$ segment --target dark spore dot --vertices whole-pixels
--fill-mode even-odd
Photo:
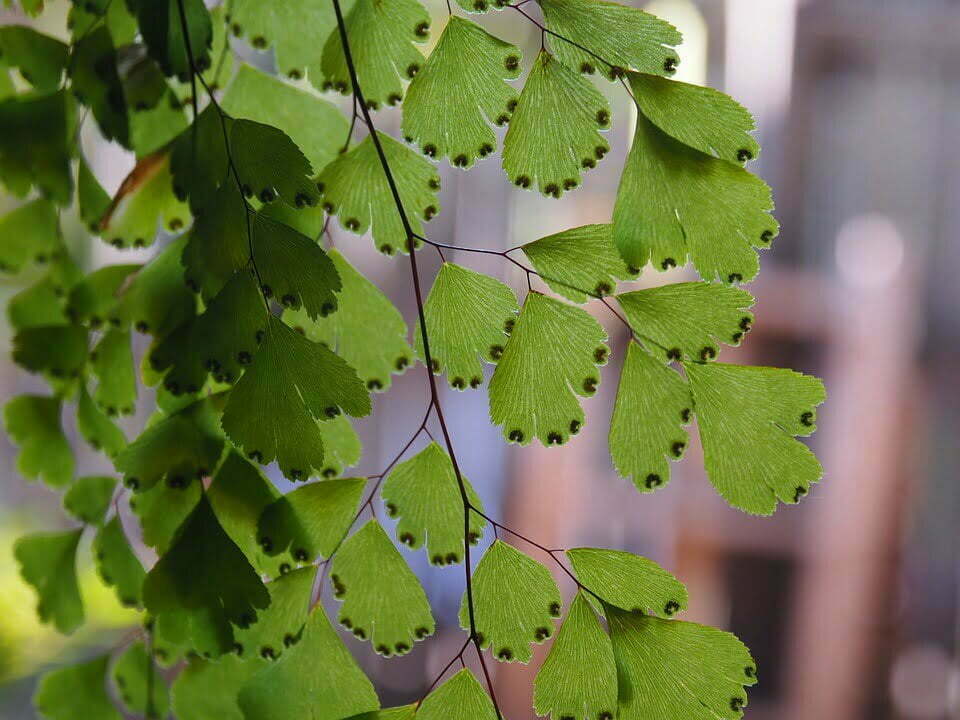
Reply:
[[[744,670],[745,677],[752,678],[756,677],[756,669],[752,666],[746,666]]]
[[[512,71],[516,70],[519,66],[519,58],[515,55],[510,55],[505,59],[504,63],[507,70]]]
[[[773,232],[769,230],[766,230],[761,233],[760,240],[764,244],[768,244],[772,241],[773,237]]]
[[[503,346],[499,345],[492,345],[489,350],[489,354],[490,358],[494,360],[498,360],[502,357],[504,350]]]
[[[606,362],[608,356],[609,350],[607,347],[602,346],[595,349],[594,354],[594,360],[595,364],[601,364]]]
[[[423,216],[425,221],[429,221],[433,219],[436,215],[438,211],[435,205],[430,205],[425,208],[423,212]]]
[[[551,633],[550,629],[546,627],[540,627],[535,630],[534,634],[536,641],[541,642],[550,637]]]
[[[752,326],[752,318],[744,316],[740,321],[739,327],[746,332],[750,330]]]
[[[482,378],[474,376],[476,377],[471,378],[470,383],[470,388],[474,389],[478,388],[482,383]]]
[[[556,618],[560,616],[561,606],[559,602],[552,602],[548,607],[548,611],[551,616]]]
[[[645,480],[645,485],[647,489],[652,489],[661,485],[662,481],[661,477],[657,474],[652,473],[648,474]]]
[[[428,143],[423,146],[422,153],[432,158],[436,156],[437,150],[436,144]]]
[[[813,427],[813,412],[808,411],[803,413],[800,417],[800,423],[806,427]]]
[[[510,120],[509,116],[505,114],[501,114],[496,118],[495,123],[498,126],[503,126],[507,124]]]
[[[302,79],[303,76],[301,71],[298,69],[292,69],[286,74],[290,79],[297,80]]]
[[[585,378],[582,385],[584,391],[590,394],[596,392],[597,384],[597,380],[594,378]]]
[[[324,478],[329,479],[335,477],[337,473],[336,469],[332,467],[327,467],[322,470],[321,474]]]
[[[252,359],[252,357],[250,353],[246,351],[242,351],[237,354],[237,362],[242,365],[246,365],[250,363]]]
[[[701,349],[700,354],[699,353],[701,360],[707,361],[706,360],[714,359],[716,356],[716,349],[710,346],[706,346]]]
[[[672,267],[676,267],[676,260],[671,257],[663,259],[661,263],[661,267],[663,270],[667,270]]]
[[[314,203],[311,197],[304,193],[297,193],[294,200],[296,208],[303,208]]]
[[[409,360],[406,356],[402,356],[397,358],[394,364],[395,369],[399,371],[403,371],[409,364]]]
[[[794,502],[799,502],[800,498],[801,498],[807,494],[807,489],[801,486],[798,486],[795,491]]]
[[[387,99],[387,104],[391,106],[395,106],[399,104],[402,100],[402,95],[398,93],[391,93]]]
[[[513,442],[522,442],[525,436],[523,432],[519,429],[511,430],[508,436],[508,439]]]
[[[451,564],[455,564],[459,562],[459,556],[455,553],[450,552],[445,556],[445,560],[446,564],[450,565]]]
[[[263,550],[268,553],[272,551],[273,545],[271,538],[265,536],[260,538],[260,545]]]
[[[111,245],[119,249],[119,248],[123,248],[124,244],[122,238],[113,238],[115,239],[111,240]]]
[[[569,425],[569,430],[571,434],[577,434],[580,430],[583,424],[578,420],[572,420]]]
[[[345,617],[340,619],[340,622],[342,626],[348,629],[352,629],[352,621],[348,618]]]
[[[680,418],[683,423],[689,423],[691,418],[691,408],[684,408],[680,413]]]
[[[504,332],[509,335],[513,332],[515,326],[516,320],[515,318],[508,318],[504,323]]]
[[[260,654],[263,659],[276,659],[276,654],[274,649],[268,646],[265,646],[260,649]]]
[[[385,502],[385,508],[389,517],[397,517],[398,510],[395,504],[390,502]]]
[[[516,109],[518,102],[518,98],[513,98],[507,102],[506,107],[508,111],[512,113]]]
[[[282,563],[279,567],[279,571],[282,576],[290,572],[293,569],[289,563]]]
[[[378,379],[373,378],[367,381],[366,385],[368,389],[374,391],[379,390],[383,388],[382,382]]]
[[[543,193],[548,196],[556,198],[560,198],[561,192],[559,186],[555,183],[548,183],[543,189]]]
[[[595,155],[598,160],[602,159],[610,149],[606,146],[599,145],[595,147],[594,152]]]
[[[547,436],[547,444],[554,445],[558,445],[562,443],[563,439],[561,434],[557,432],[550,432]]]
[[[744,163],[749,161],[753,159],[753,153],[749,149],[743,148],[737,151],[737,158],[739,162]]]
[[[393,247],[389,244],[384,244],[379,248],[380,252],[386,255],[393,255],[395,251]]]
[[[494,149],[493,146],[487,143],[483,143],[478,150],[478,152],[481,157],[485,157],[492,153]]]
[[[475,531],[468,532],[468,540],[470,545],[476,545],[479,541],[480,537],[479,533]]]
[[[184,489],[187,484],[187,480],[183,476],[179,475],[175,475],[168,478],[167,483],[168,487],[175,489]]]
[[[664,615],[671,616],[677,612],[680,608],[679,603],[674,600],[670,600],[664,607]]]
[[[611,712],[607,711],[602,711],[598,716],[598,720],[613,720],[613,716]]]
[[[473,4],[473,8],[479,12],[484,12],[488,8],[487,3],[483,0],[476,0]]]
[[[597,112],[596,117],[597,122],[600,127],[607,127],[610,122],[610,113],[606,109],[602,109]]]
[[[595,71],[595,66],[588,62],[583,62],[580,66],[581,73],[588,74],[593,74]]]
[[[337,417],[340,413],[339,407],[335,406],[330,406],[324,409],[324,413],[328,418],[332,418]]]
[[[733,697],[730,701],[730,705],[731,709],[737,712],[741,711],[744,705],[744,701],[743,698],[737,697]]]
[[[284,646],[288,648],[297,643],[298,638],[292,634],[288,633],[284,635],[283,642]]]
[[[420,69],[419,65],[415,63],[411,63],[406,69],[406,73],[409,78],[412,78],[416,76]]]
[[[316,181],[316,187],[317,191],[321,194],[325,192],[325,184],[322,182],[318,181],[317,183]]]
[[[262,452],[255,450],[248,453],[248,458],[258,463],[262,463],[263,459]]]
[[[416,639],[423,639],[429,635],[429,630],[425,627],[418,627],[414,632]]]
[[[290,479],[294,481],[299,481],[303,479],[304,474],[302,470],[298,469],[289,469],[289,475]]]
[[[669,74],[672,74],[676,72],[677,64],[677,59],[673,57],[669,57],[665,59],[663,66],[664,71]]]
[[[390,657],[391,653],[390,649],[386,645],[378,644],[375,649],[377,653],[382,655],[386,657]]]
[[[417,36],[421,38],[427,37],[429,33],[430,23],[425,21],[420,23],[416,26],[414,31]]]
[[[410,649],[409,645],[401,642],[396,644],[394,649],[397,654],[402,655],[407,653]]]
[[[431,557],[430,563],[436,566],[444,566],[444,561],[443,556],[439,554],[436,554]]]
[[[519,187],[525,188],[529,188],[531,183],[530,177],[526,175],[521,175],[514,179],[514,184]]]
[[[293,556],[296,561],[300,563],[307,562],[309,558],[309,554],[306,550],[302,548],[298,548],[293,552]]]
[[[501,661],[510,661],[513,657],[512,651],[508,648],[502,648],[498,651],[497,656]]]
[[[606,282],[602,281],[595,286],[595,294],[602,296],[610,294],[612,292],[612,288],[610,284]]]
[[[673,456],[678,458],[682,455],[686,445],[686,443],[682,441],[674,441],[671,446],[671,452]]]
[[[465,380],[461,377],[456,377],[451,380],[451,385],[456,389],[461,390],[465,389],[466,385]]]
[[[679,361],[681,357],[681,350],[678,348],[673,348],[668,350],[666,354],[668,360],[675,361]]]
[[[611,66],[608,72],[608,77],[614,80],[622,78],[627,73],[623,67],[613,65],[615,66]]]
[[[453,163],[456,167],[465,168],[468,164],[468,157],[464,154],[459,154],[453,159]]]
[[[742,274],[738,273],[730,273],[728,276],[728,282],[732,284],[742,282],[743,278]]]
[[[572,178],[568,178],[563,181],[563,186],[564,190],[568,191],[573,189],[578,186],[578,181]]]
[[[731,337],[731,338],[734,343],[738,343],[742,340],[744,333],[741,331],[736,331]]]
[[[261,290],[265,298],[271,298],[273,294],[273,291],[270,285],[263,284],[261,286]]]
[[[399,535],[400,542],[408,546],[412,547],[415,542],[414,536],[408,532],[404,532]]]
[[[255,621],[255,617],[248,613],[242,613],[239,618],[237,625],[241,628],[247,628]]]
[[[431,358],[430,364],[432,372],[437,375],[440,371],[440,364],[438,358]]]
[[[582,167],[585,169],[590,169],[595,168],[597,163],[595,159],[591,157],[587,157],[582,160]]]

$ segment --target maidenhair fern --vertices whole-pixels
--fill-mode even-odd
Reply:
[[[484,391],[485,364],[495,365],[488,389],[490,416],[508,443],[562,446],[589,421],[581,400],[596,393],[611,353],[607,330],[582,304],[630,329],[608,433],[612,463],[643,494],[665,486],[697,423],[708,479],[728,504],[762,515],[806,496],[822,468],[798,437],[812,433],[824,391],[821,381],[791,371],[717,363],[722,346],[742,344],[753,324],[752,295],[737,286],[754,278],[777,230],[769,187],[743,166],[759,154],[750,113],[720,92],[673,81],[681,36],[670,24],[632,7],[604,0],[456,0],[440,29],[418,0],[230,0],[211,10],[202,0],[73,0],[66,43],[21,25],[0,28],[3,79],[16,70],[23,82],[0,84],[0,183],[23,202],[0,219],[0,272],[35,278],[8,303],[15,363],[45,379],[51,390],[9,399],[3,414],[21,475],[63,494],[64,528],[24,536],[13,549],[24,579],[36,590],[39,619],[68,634],[85,621],[76,568],[87,552],[119,602],[142,613],[142,627],[109,653],[44,675],[34,696],[38,713],[49,720],[138,716],[195,720],[502,719],[491,664],[531,661],[534,644],[550,644],[533,687],[534,710],[555,720],[700,720],[741,716],[758,671],[747,649],[731,634],[678,619],[689,603],[684,584],[651,560],[613,548],[550,549],[495,520],[458,464],[437,374],[459,391]],[[505,182],[555,199],[578,189],[613,147],[608,129],[628,121],[611,111],[610,93],[622,93],[637,108],[635,129],[610,221],[519,241],[511,250],[457,248],[503,260],[527,274],[524,296],[494,277],[445,261],[432,281],[418,269],[418,250],[454,247],[429,235],[426,224],[441,212],[439,162],[466,170],[500,152]],[[375,690],[332,622],[385,658],[415,652],[437,629],[427,594],[408,563],[422,549],[431,564],[464,574],[461,647],[416,703],[382,710]],[[410,416],[412,435],[380,474],[344,478],[363,452],[351,419],[377,413],[372,393],[389,391],[393,376],[410,370],[422,375],[430,403]],[[384,292],[354,265],[359,238],[329,248],[333,218],[349,233],[366,234],[408,274],[417,316],[405,319]],[[61,216],[71,205],[89,233],[121,250],[163,244],[145,265],[120,263],[81,272],[61,229]],[[134,153],[135,165],[113,198],[103,189],[78,143],[82,122]],[[79,477],[65,426],[72,414],[81,439],[113,462],[116,475]],[[539,32],[542,48],[531,58],[483,25],[497,11]],[[618,292],[618,284],[689,263],[702,279]],[[277,76],[236,61],[231,37],[273,52]],[[117,423],[150,397],[156,410],[130,439]],[[375,112],[400,105],[400,137],[387,135]],[[272,463],[298,487],[282,495],[263,472]],[[575,597],[562,597],[554,570],[576,582]],[[347,94],[353,113],[343,116],[332,93]],[[396,523],[382,526],[374,511],[379,500]],[[483,672],[453,668],[470,654]],[[484,535],[495,539],[480,558],[474,548]],[[44,3],[22,0],[23,11],[36,15]]]

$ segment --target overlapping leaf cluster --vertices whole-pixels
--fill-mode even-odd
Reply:
[[[432,443],[372,479],[342,476],[361,459],[361,445],[350,419],[372,413],[372,397],[419,360],[459,391],[488,386],[490,417],[510,443],[564,445],[588,422],[581,400],[596,395],[614,343],[584,304],[599,297],[631,328],[610,424],[609,448],[615,468],[645,493],[663,486],[690,441],[686,427],[697,420],[709,480],[732,506],[760,515],[802,498],[822,473],[816,458],[796,437],[811,433],[824,392],[820,381],[791,371],[715,363],[722,345],[740,345],[753,322],[748,283],[777,231],[769,188],[743,166],[759,152],[748,111],[715,90],[672,81],[680,35],[668,23],[636,9],[604,0],[539,0],[546,43],[534,59],[464,15],[451,14],[426,58],[432,16],[417,0],[342,0],[342,27],[331,0],[237,0],[210,11],[201,0],[74,0],[63,41],[22,25],[0,28],[0,184],[23,202],[0,219],[0,272],[21,277],[24,287],[8,304],[15,363],[46,380],[50,392],[15,396],[3,410],[21,474],[63,493],[64,527],[20,538],[14,550],[24,578],[37,591],[39,618],[68,634],[85,620],[76,567],[90,559],[119,602],[144,614],[141,636],[110,654],[50,672],[34,698],[41,716],[224,718],[498,718],[493,692],[465,669],[443,680],[419,704],[382,711],[376,692],[319,602],[318,590],[331,589],[341,628],[383,656],[405,655],[437,629],[427,595],[394,539],[438,566],[465,565],[468,585],[459,616],[469,640],[501,662],[529,662],[532,643],[553,642],[534,687],[535,712],[560,718],[739,717],[757,670],[745,647],[722,631],[672,619],[688,603],[684,586],[652,561],[626,552],[589,548],[547,552],[579,585],[558,630],[564,602],[548,568],[498,537],[476,564],[469,555],[492,522],[448,446]],[[465,170],[498,153],[508,183],[556,198],[581,186],[611,149],[606,132],[617,122],[606,83],[636,105],[636,128],[610,222],[573,228],[498,253],[546,284],[518,301],[514,288],[469,267],[443,262],[412,329],[382,290],[358,270],[355,240],[334,251],[323,244],[333,218],[390,257],[430,244],[425,225],[440,212],[440,162]],[[115,193],[105,191],[79,140],[82,120],[133,154],[136,163]],[[148,260],[88,268],[65,238],[65,215],[73,210],[91,234],[120,250],[156,247]],[[88,445],[111,460],[116,475],[78,477],[69,438],[73,427]],[[618,292],[617,283],[689,263],[702,279]],[[230,36],[272,53],[280,78],[234,61]],[[368,113],[402,104],[401,141],[378,131]],[[260,467],[272,464],[299,487],[283,495]],[[326,92],[354,93],[353,117],[345,117]],[[457,0],[463,11],[482,14],[505,3]],[[362,518],[379,497],[393,522]],[[425,423],[443,411],[435,392]]]

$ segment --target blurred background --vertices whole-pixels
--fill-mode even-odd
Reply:
[[[639,4],[674,22],[684,32],[679,79],[724,89],[756,114],[763,153],[751,167],[774,188],[782,234],[761,257],[763,273],[749,288],[758,298],[755,328],[742,348],[723,350],[722,361],[782,366],[823,376],[830,395],[811,443],[825,465],[825,478],[799,506],[782,507],[773,518],[751,518],[731,509],[715,494],[705,476],[696,441],[666,489],[642,496],[612,470],[605,437],[626,337],[601,306],[589,309],[609,328],[614,353],[597,396],[587,401],[588,424],[576,440],[559,449],[508,447],[488,420],[485,392],[443,392],[457,455],[490,514],[548,547],[594,546],[624,548],[656,559],[689,586],[691,601],[686,618],[730,629],[752,649],[761,670],[746,715],[754,720],[940,720],[960,718],[960,381],[960,241],[960,3],[956,0],[657,0]],[[38,671],[123,640],[132,623],[88,568],[82,572],[90,624],[80,635],[66,640],[36,623],[32,593],[18,578],[9,545],[25,529],[48,529],[64,522],[53,493],[24,483],[13,470],[15,451],[4,438],[0,446],[6,476],[0,491],[0,719],[32,717],[29,701]],[[614,111],[612,154],[559,203],[511,187],[494,158],[465,173],[443,166],[442,212],[428,229],[432,238],[455,245],[504,249],[576,225],[609,221],[631,132],[631,104],[619,85],[604,85]],[[351,638],[346,641],[376,680],[384,705],[415,701],[463,642],[455,618],[462,590],[462,567],[436,569],[406,552],[435,604],[439,635],[402,659],[382,660]],[[366,452],[358,473],[379,473],[406,441],[429,397],[420,368],[396,379],[391,393],[376,397],[374,418],[359,424]],[[413,318],[408,265],[376,254],[370,241],[335,230],[335,242]],[[540,647],[531,666],[494,664],[500,700],[512,720],[531,719],[531,683],[545,650]],[[99,139],[88,122],[83,147],[102,183],[113,192],[132,166],[132,159]],[[524,48],[528,62],[539,48],[540,32],[516,13],[500,12],[483,19],[489,30]],[[67,219],[66,232],[86,266],[141,259],[87,239],[78,221]],[[3,399],[41,386],[9,362],[10,330],[3,324],[0,378]],[[526,280],[498,258],[448,251],[447,259],[498,276],[522,293]],[[47,33],[62,34],[66,0],[55,0],[37,25]],[[691,279],[689,268],[662,274],[647,270],[634,287]],[[110,472],[106,462],[77,443],[80,473]],[[239,57],[269,70],[272,57],[234,42]],[[377,115],[379,129],[397,131],[400,115],[391,110]],[[126,424],[131,432],[144,420],[151,395],[143,393],[140,412]],[[445,5],[435,2],[434,41],[446,19]],[[4,301],[32,278],[0,285]],[[423,250],[425,273],[436,272],[437,254]],[[3,22],[25,22],[9,9],[0,13]],[[536,550],[517,539],[517,547],[549,564]],[[571,584],[558,572],[557,580],[569,595]]]

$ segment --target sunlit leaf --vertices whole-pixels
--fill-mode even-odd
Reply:
[[[108,509],[117,485],[116,478],[108,476],[85,476],[77,479],[68,489],[63,498],[63,506],[68,513],[81,522],[96,525],[101,525]]]
[[[246,720],[239,707],[237,696],[250,677],[267,665],[267,661],[254,658],[242,658],[229,654],[212,661],[193,656],[173,683],[171,690],[173,711],[178,720]]]
[[[40,265],[47,263],[61,251],[62,243],[56,206],[46,199],[36,199],[9,212],[0,219],[0,235],[3,239],[0,249],[0,271],[8,273],[17,273],[32,263]]]
[[[165,680],[149,656],[143,643],[137,640],[127,648],[113,666],[111,674],[116,693],[129,712],[148,717],[166,717],[169,703],[168,691]]]
[[[95,347],[91,356],[93,373],[100,379],[93,396],[96,402],[110,416],[120,414],[132,414],[135,408],[137,392],[130,333],[127,329],[110,328],[102,337]]]
[[[107,318],[115,315],[118,296],[121,290],[129,280],[132,274],[138,271],[142,266],[135,264],[122,264],[105,266],[85,276],[71,288],[67,301],[67,311],[73,322],[89,324],[93,328],[101,327]]]
[[[99,408],[90,396],[85,384],[81,383],[78,393],[77,416],[77,428],[84,440],[95,450],[104,452],[108,457],[113,458],[126,447],[127,441],[123,431]]]
[[[17,460],[17,471],[30,480],[41,479],[50,486],[55,488],[67,486],[73,479],[74,460],[71,448],[63,432],[61,424],[61,404],[58,398],[33,395],[19,395],[8,402],[4,409],[4,421],[6,430],[14,444],[21,448]]]
[[[103,655],[86,662],[57,669],[49,672],[41,678],[32,702],[43,720],[73,720],[78,717],[90,720],[122,720],[122,716],[114,706],[107,692],[106,683],[109,655]]]
[[[159,483],[150,489],[130,496],[129,505],[138,518],[141,527],[143,543],[154,548],[160,553],[166,552],[172,542],[177,531],[197,505],[202,493],[201,482],[192,480],[184,486],[179,485],[172,487],[166,483]]]
[[[663,617],[668,617],[687,608],[687,590],[675,577],[647,558],[624,551],[598,548],[574,548],[566,551],[578,580],[587,588],[606,602],[628,611],[640,611]]]
[[[409,653],[415,641],[422,640],[434,632],[435,624],[427,598],[419,581],[376,520],[371,520],[344,542],[333,559],[330,577],[334,587],[334,594],[342,603],[338,620],[360,640],[369,640],[377,653],[388,657]]]
[[[290,571],[266,584],[270,595],[270,606],[258,614],[257,622],[244,629],[235,630],[236,652],[245,658],[257,656],[266,659],[276,659],[299,641],[311,607],[313,586],[317,571],[313,566]]]
[[[459,720],[495,720],[498,716],[490,697],[469,669],[463,668],[430,693],[424,700],[416,714],[418,720],[444,720],[455,717]]]
[[[541,643],[552,635],[554,619],[560,616],[561,602],[559,590],[549,571],[540,563],[500,540],[495,540],[475,568],[473,575],[473,593],[476,628],[482,637],[481,645],[485,648],[489,647],[500,661],[528,663],[532,656],[530,644],[534,642]],[[470,629],[470,619],[466,592],[461,603],[459,617],[461,628]]]
[[[21,537],[14,543],[13,554],[20,567],[22,578],[35,589],[38,595],[37,614],[42,622],[52,624],[61,633],[70,634],[84,623],[84,610],[78,584],[76,568],[76,552],[83,528],[61,532],[38,533]]]
[[[113,587],[120,603],[126,607],[140,606],[142,601],[142,588],[145,577],[145,571],[138,557],[134,552],[126,535],[118,515],[114,515],[112,519],[99,530],[94,540],[93,551],[99,575],[106,584]]]
[[[20,330],[14,337],[13,360],[28,371],[48,373],[55,378],[76,378],[86,363],[88,354],[87,349],[88,333],[85,328],[72,325],[33,326]]]

